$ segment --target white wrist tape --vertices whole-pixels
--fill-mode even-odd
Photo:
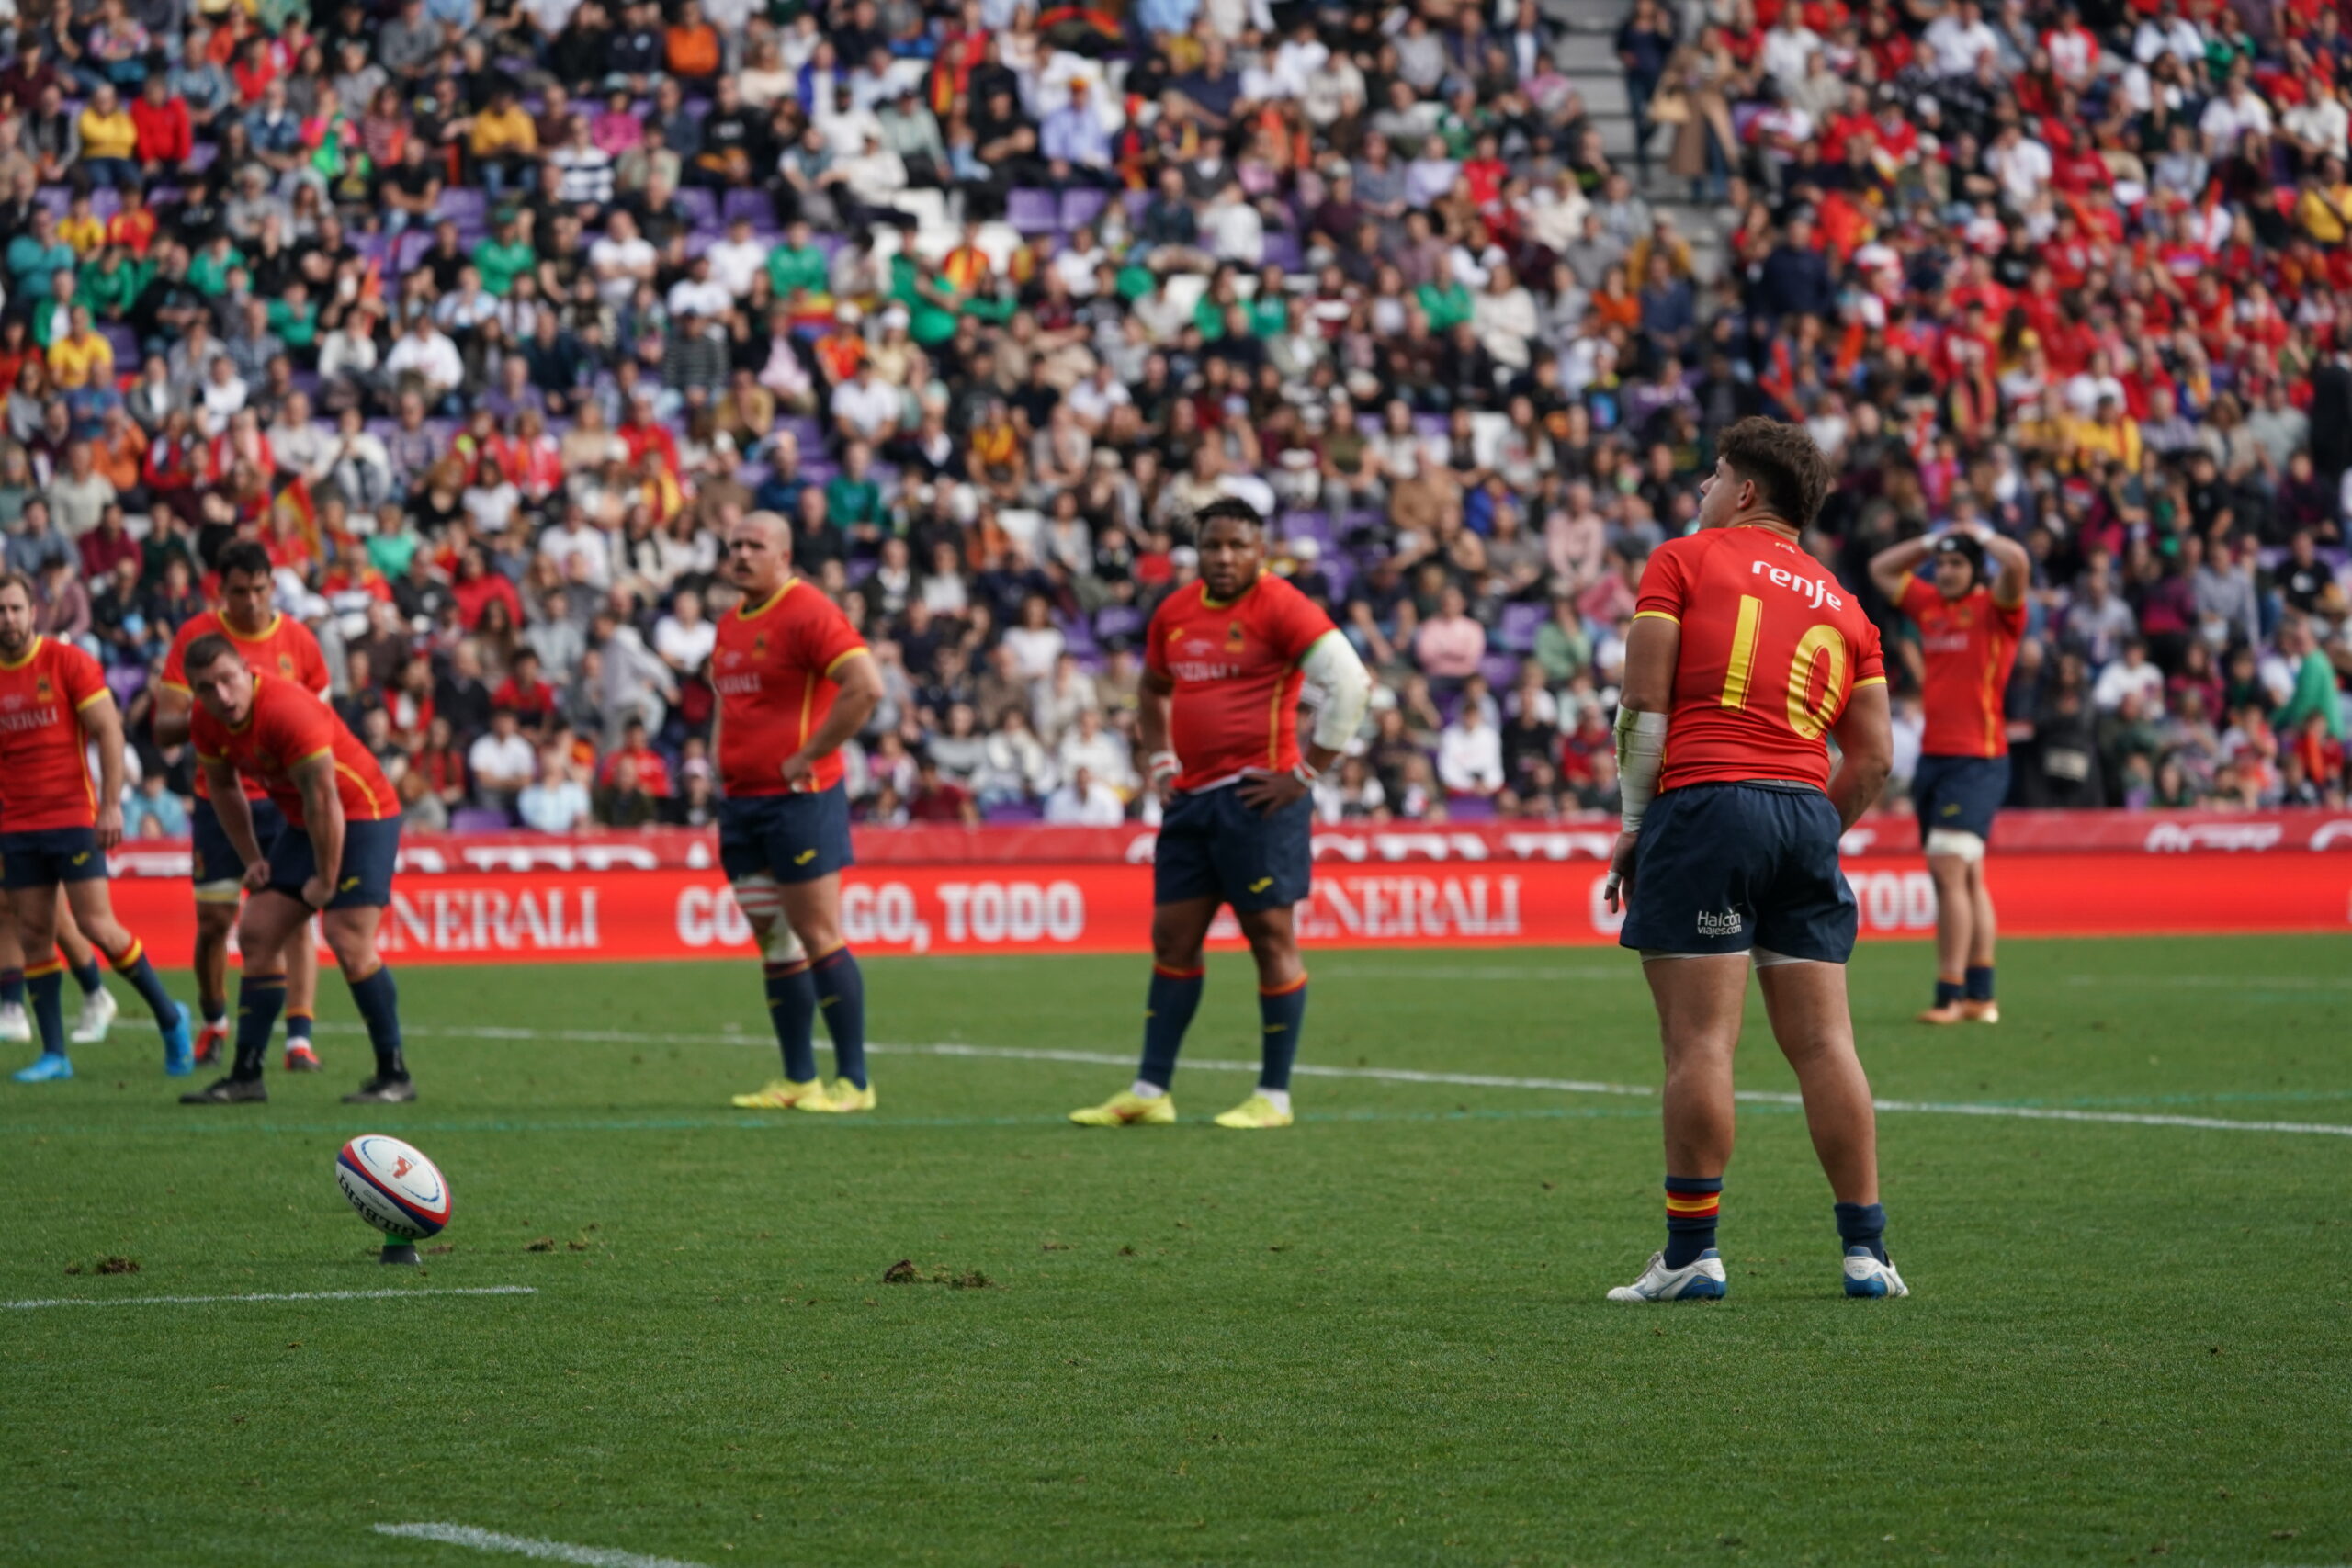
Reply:
[[[1148,761],[1148,772],[1154,784],[1176,777],[1182,771],[1182,764],[1177,755],[1170,750],[1160,750],[1151,754]]]
[[[1353,739],[1365,714],[1372,689],[1371,676],[1349,641],[1335,629],[1318,637],[1298,662],[1307,682],[1324,694],[1309,737],[1313,745],[1336,752],[1341,750]]]
[[[1638,834],[1645,814],[1657,791],[1668,727],[1667,714],[1638,712],[1621,707],[1615,726],[1616,753],[1619,766],[1623,832]]]

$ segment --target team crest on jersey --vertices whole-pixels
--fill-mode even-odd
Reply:
[[[52,699],[54,694],[51,680],[45,675],[40,675],[36,677],[34,694],[36,702],[45,702]]]
[[[1238,619],[1229,623],[1225,644],[1225,652],[1238,653],[1245,650],[1245,633],[1243,626]]]
[[[278,656],[279,671],[282,677],[291,679],[295,674],[294,662],[289,654],[282,652]]]
[[[756,659],[764,659],[769,649],[765,633],[756,634],[752,649],[752,657]]]

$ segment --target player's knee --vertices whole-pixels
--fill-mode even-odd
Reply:
[[[1962,829],[1939,828],[1929,830],[1924,846],[1932,869],[1940,876],[1968,877],[1984,858],[1986,851],[1985,841],[1980,835]],[[1935,863],[1940,858],[1946,862],[1939,869]]]
[[[810,951],[787,921],[778,918],[770,919],[765,925],[754,923],[753,928],[754,940],[760,950],[763,963],[771,964],[786,964],[805,960]]]
[[[375,935],[372,928],[357,921],[336,918],[341,912],[331,912],[325,920],[325,934],[328,945],[346,978],[363,978],[377,966]]]

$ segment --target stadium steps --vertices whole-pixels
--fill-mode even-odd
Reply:
[[[1611,158],[1628,168],[1634,165],[1634,129],[1622,66],[1614,51],[1614,34],[1632,9],[1631,0],[1542,0],[1541,14],[1565,29],[1555,44],[1552,58],[1581,96],[1590,123],[1601,130],[1603,147]],[[1690,203],[1688,182],[1668,176],[1663,169],[1671,133],[1659,130],[1652,136],[1653,166],[1645,181],[1637,179],[1642,193],[1658,213],[1670,217],[1693,246],[1695,267],[1702,280],[1720,277],[1725,258],[1724,242],[1737,217],[1721,207]]]

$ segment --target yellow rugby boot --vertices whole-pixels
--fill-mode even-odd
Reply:
[[[1101,1105],[1079,1110],[1069,1113],[1069,1121],[1079,1125],[1110,1127],[1137,1125],[1168,1125],[1177,1121],[1171,1095],[1164,1094],[1148,1099],[1128,1091],[1121,1091]]]
[[[878,1103],[876,1092],[870,1083],[862,1089],[843,1076],[823,1086],[820,1094],[812,1100],[803,1101],[795,1108],[806,1111],[828,1113],[852,1113],[873,1111]]]
[[[1261,1130],[1286,1127],[1293,1124],[1295,1118],[1290,1111],[1278,1106],[1261,1092],[1253,1094],[1240,1105],[1214,1118],[1216,1124],[1222,1127],[1242,1130]]]
[[[761,1090],[731,1096],[730,1102],[735,1108],[781,1111],[800,1108],[805,1100],[825,1098],[823,1082],[820,1079],[798,1082],[781,1077],[770,1081]]]

